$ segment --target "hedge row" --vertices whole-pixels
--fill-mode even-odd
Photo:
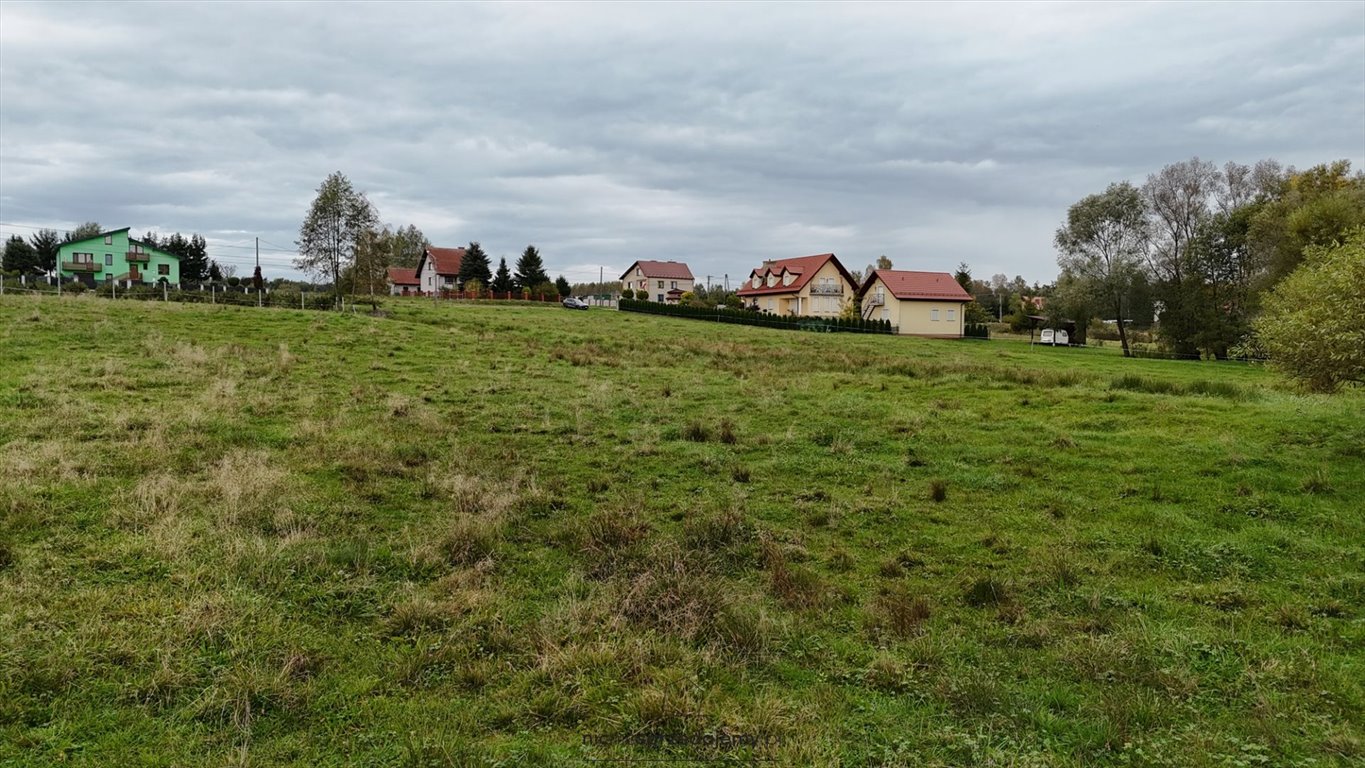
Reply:
[[[673,305],[630,299],[621,299],[618,303],[618,310],[640,312],[746,325],[827,332],[856,332],[889,334],[895,331],[887,320],[864,320],[860,318],[820,318],[763,314],[752,310],[723,308],[707,308],[684,305]]]
[[[989,330],[987,324],[971,323],[967,323],[964,327],[964,336],[967,337],[989,339]]]

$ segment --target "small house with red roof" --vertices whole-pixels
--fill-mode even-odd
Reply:
[[[636,299],[653,301],[659,303],[678,303],[684,293],[692,291],[694,286],[694,277],[686,263],[672,261],[658,261],[640,260],[633,263],[621,276],[622,290],[631,289],[636,295]]]
[[[387,267],[387,277],[391,295],[410,295],[416,293],[420,290],[416,270],[412,268]]]
[[[440,248],[432,246],[426,248],[414,273],[421,292],[428,295],[441,291],[457,291],[457,279],[466,248]]]
[[[963,289],[951,273],[876,269],[868,275],[858,293],[861,300],[863,318],[889,321],[899,334],[948,338],[963,337],[965,324],[964,315],[965,305],[973,300],[973,296]]]
[[[753,270],[736,293],[747,304],[772,314],[820,317],[838,317],[846,301],[855,294],[858,285],[832,252],[812,256],[766,261],[758,268]]]

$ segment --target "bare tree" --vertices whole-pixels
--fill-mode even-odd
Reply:
[[[1142,193],[1127,182],[1110,185],[1104,193],[1088,196],[1068,209],[1066,225],[1057,230],[1054,243],[1060,254],[1058,262],[1063,271],[1084,282],[1109,310],[1114,311],[1124,356],[1131,356],[1125,328],[1125,300],[1139,272],[1147,240],[1146,207]]]
[[[324,276],[332,281],[335,299],[340,297],[342,268],[353,261],[357,245],[364,232],[375,227],[378,220],[377,212],[363,193],[355,190],[348,179],[339,171],[328,176],[318,189],[318,193],[301,227],[298,243],[300,256],[294,263],[295,267],[315,275]]]

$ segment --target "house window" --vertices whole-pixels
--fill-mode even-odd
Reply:
[[[641,278],[642,274],[641,270],[637,268],[636,272],[636,276]]]
[[[157,265],[158,275],[169,275],[169,264],[159,264]]]
[[[939,309],[931,309],[931,321],[939,321]]]
[[[113,254],[105,253],[105,259],[104,264],[107,266],[112,266],[113,262]]]
[[[955,321],[955,317],[956,311],[953,309],[947,309],[947,321]]]
[[[658,285],[657,287],[661,289],[664,288],[664,281],[660,280],[658,281]]]
[[[675,289],[679,286],[677,286],[677,281],[673,281],[672,280],[670,288]]]
[[[90,253],[72,253],[72,261],[75,263],[93,263],[93,258],[94,254]]]
[[[112,245],[113,241],[112,235],[104,235],[104,244],[108,245]]]
[[[662,303],[664,303],[665,299],[664,294],[660,293],[662,294],[657,294],[657,302]]]

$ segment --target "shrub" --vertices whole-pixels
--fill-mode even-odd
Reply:
[[[698,421],[692,421],[684,428],[683,433],[684,438],[690,441],[697,442],[706,442],[710,437],[710,431],[705,425]]]
[[[621,299],[628,300],[634,299],[635,294],[633,290],[629,288],[625,288],[621,293]]]
[[[967,604],[974,607],[982,607],[988,605],[997,605],[1007,602],[1008,598],[1007,586],[991,577],[983,577],[973,582],[965,591],[964,598]]]
[[[83,283],[79,281],[74,280],[63,285],[63,291],[78,294],[84,293],[87,289],[87,286]]]
[[[935,502],[942,502],[946,500],[947,492],[947,482],[941,479],[936,479],[931,481],[930,486],[930,498]]]

